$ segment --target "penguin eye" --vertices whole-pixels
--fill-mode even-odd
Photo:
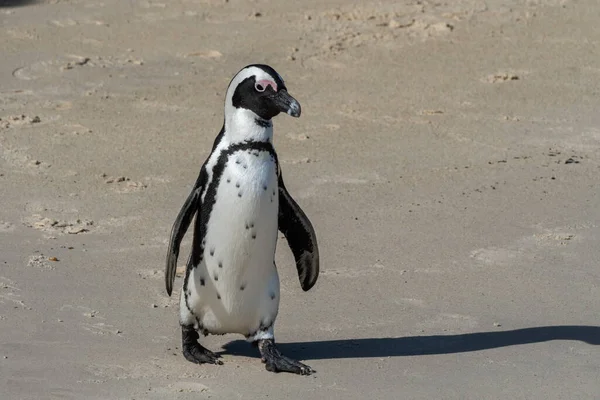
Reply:
[[[260,83],[256,83],[255,86],[256,91],[260,92],[264,92],[266,88],[261,84]]]

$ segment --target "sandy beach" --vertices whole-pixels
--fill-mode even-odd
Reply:
[[[321,1],[209,0],[77,0],[23,1],[0,1],[0,358],[1,399],[596,399],[600,397],[600,8],[594,0]],[[257,351],[237,335],[211,336],[201,342],[223,356],[224,366],[195,365],[182,358],[178,317],[180,277],[170,298],[164,288],[164,263],[171,225],[189,192],[223,122],[223,102],[228,82],[239,69],[250,63],[270,64],[283,76],[289,91],[303,106],[299,120],[280,115],[274,121],[275,143],[288,189],[312,220],[319,240],[322,273],[315,287],[305,294],[300,287],[291,250],[281,237],[275,254],[281,281],[281,303],[275,331],[281,351],[312,366],[318,373],[308,377],[266,372]],[[192,235],[186,236],[179,263],[184,267]]]

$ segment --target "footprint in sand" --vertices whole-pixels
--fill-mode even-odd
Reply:
[[[41,122],[41,118],[38,116],[29,116],[21,114],[22,115],[12,115],[8,116],[0,117],[0,128],[6,129],[24,126],[38,124]]]
[[[21,290],[14,281],[6,277],[0,276],[0,304],[8,304],[14,307],[22,307],[26,309],[31,310],[21,299],[21,295],[17,293],[21,291]]]
[[[519,259],[543,252],[547,252],[549,247],[554,247],[567,246],[581,240],[583,234],[574,231],[591,228],[588,225],[576,228],[570,227],[558,227],[550,229],[541,229],[542,232],[520,238],[512,244],[505,247],[500,247],[492,246],[471,251],[470,256],[481,264],[506,266],[515,264]]]
[[[169,385],[165,387],[159,387],[153,390],[158,393],[164,393],[165,395],[172,396],[172,393],[203,393],[206,395],[211,392],[209,387],[200,383],[196,382],[187,382],[181,381]]]
[[[0,221],[0,233],[5,233],[12,232],[16,229],[14,224],[13,224],[9,222]]]
[[[305,164],[314,163],[318,161],[318,160],[306,157],[302,158],[296,159],[288,159],[290,160],[282,159],[281,162],[283,164],[293,164],[291,165],[298,164]]]
[[[297,197],[300,198],[308,198],[316,196],[319,188],[325,185],[365,185],[373,182],[377,182],[381,181],[381,177],[375,173],[359,177],[337,175],[333,176],[323,176],[313,180],[310,186],[298,192]]]
[[[50,20],[48,24],[61,28],[67,28],[82,25],[108,26],[110,25],[102,20],[90,19],[86,19],[76,20],[68,18],[67,19],[55,20]]]
[[[78,325],[83,329],[94,334],[103,335],[109,334],[112,335],[121,335],[122,331],[114,326],[105,322],[106,318],[102,316],[99,311],[83,306],[75,306],[66,304],[59,309],[62,317],[60,321],[68,321],[74,318],[78,323]]]
[[[52,100],[49,100],[45,101],[43,106],[44,108],[59,111],[64,111],[72,109],[73,105],[74,104],[70,101],[62,100],[58,100],[50,101]]]
[[[422,299],[410,298],[399,298],[394,300],[396,304],[404,306],[408,305],[409,306],[421,308],[425,308],[426,307],[426,303]]]
[[[373,276],[385,271],[387,269],[381,264],[373,264],[367,268],[355,269],[343,268],[322,270],[321,275],[326,277],[343,278],[354,278],[364,276]]]
[[[485,82],[490,83],[500,83],[520,80],[520,79],[519,75],[512,73],[500,72],[502,73],[497,73],[489,75],[483,79],[481,79]]]
[[[76,21],[72,19],[64,19],[60,20],[51,20],[48,22],[52,25],[59,27],[69,27],[78,25],[77,21]]]
[[[24,224],[25,226],[49,233],[54,234],[80,234],[89,232],[94,226],[94,221],[85,219],[79,219],[68,221],[61,220],[45,217],[39,214],[34,214],[26,219],[25,217]]]
[[[577,152],[597,154],[600,149],[600,128],[591,126],[580,129],[574,129],[572,125],[567,126],[563,124],[558,126],[548,128],[544,136],[530,141],[535,144],[550,147],[559,146],[564,149],[564,152]],[[566,163],[572,165],[574,163]]]
[[[58,261],[56,258],[44,256],[43,254],[34,255],[30,256],[28,261],[27,266],[30,267],[47,270],[54,270],[54,266],[50,263]]]
[[[548,233],[544,234],[533,235],[540,245],[548,245],[552,246],[561,245],[567,245],[571,243],[576,239],[576,235],[569,233]]]
[[[378,174],[371,174],[367,177],[356,177],[339,175],[331,176],[323,176],[312,181],[317,185],[333,184],[346,185],[362,185],[367,184],[374,181],[380,181],[381,179]]]
[[[15,39],[24,40],[32,40],[39,39],[39,35],[38,35],[32,31],[25,29],[11,28],[13,29],[8,29],[5,31],[7,35]]]
[[[507,70],[503,71],[499,71],[495,73],[486,76],[480,79],[482,82],[496,84],[502,83],[513,82],[522,80],[525,76],[530,74],[532,72],[528,70]]]
[[[22,102],[26,102],[28,98],[32,96],[36,93],[32,90],[16,89],[11,90],[0,91],[0,105],[10,106],[14,106]]]
[[[141,182],[137,182],[131,181],[131,179],[125,176],[114,177],[110,177],[106,174],[102,174],[101,177],[106,184],[110,184],[113,190],[118,193],[126,193],[137,192],[143,190],[147,188],[147,184]]]
[[[44,60],[46,61],[41,61],[17,68],[12,73],[12,75],[19,80],[36,80],[43,77],[56,76],[61,73],[61,67],[68,61],[62,60]]]
[[[138,276],[143,279],[155,279],[160,280],[164,279],[164,274],[162,270],[152,269],[139,269],[137,272]]]
[[[120,330],[115,328],[115,326],[101,322],[96,323],[85,323],[79,324],[83,329],[97,335],[115,335],[120,336],[123,332]]]
[[[199,57],[203,59],[220,59],[223,55],[222,53],[217,50],[205,50],[203,51],[199,51],[182,54],[178,55],[179,57],[186,58],[195,57]]]
[[[168,183],[172,181],[171,177],[167,175],[156,175],[154,176],[148,176],[144,177],[144,181],[147,182],[152,182],[164,184],[162,183]]]
[[[315,14],[305,15],[305,19],[297,22],[302,30],[310,29],[319,33],[317,43],[313,43],[312,49],[317,48],[316,54],[310,54],[306,57],[300,57],[303,66],[308,68],[321,67],[336,68],[336,62],[327,60],[354,48],[372,45],[387,45],[396,47],[400,43],[408,43],[415,40],[426,40],[447,35],[453,32],[457,20],[443,12],[431,10],[424,12],[425,8],[430,6],[421,4],[401,4],[397,2],[387,6],[351,5]],[[306,49],[299,49],[297,54],[304,54]],[[338,64],[337,68],[344,68],[343,64]],[[298,58],[294,53],[292,60]]]
[[[304,141],[310,139],[310,136],[303,133],[289,133],[285,135],[290,139],[300,141]]]
[[[486,265],[508,265],[512,263],[521,255],[520,251],[496,247],[489,247],[474,250],[471,252],[470,257]]]
[[[34,174],[41,173],[46,169],[50,168],[52,164],[32,158],[24,149],[15,149],[6,147],[0,144],[0,156],[6,163],[14,168],[18,172],[23,172],[25,171]]]
[[[153,358],[146,358],[142,360],[123,365],[117,364],[111,364],[91,363],[85,368],[86,372],[100,379],[96,379],[91,382],[96,381],[106,382],[108,380],[113,382],[116,380],[120,381],[130,379],[140,380],[141,379],[154,381],[157,376],[157,372],[165,368],[165,358],[151,357]],[[195,372],[191,377],[184,373],[178,376],[181,378],[189,378],[197,380],[203,376]],[[157,389],[153,386],[153,389],[148,389],[148,393]],[[154,397],[142,396],[142,398],[152,398]],[[164,396],[160,398],[168,398]]]
[[[63,125],[62,130],[61,128],[55,136],[80,136],[88,134],[93,133],[92,129],[80,124],[66,124],[68,125]]]
[[[139,3],[141,8],[166,8],[166,4],[161,2],[142,1]]]
[[[48,77],[55,77],[74,69],[79,68],[86,67],[114,68],[132,66],[140,66],[144,64],[143,60],[132,56],[131,54],[112,56],[113,55],[104,56],[94,56],[66,55],[58,59],[46,60],[37,62],[24,66],[15,69],[12,74],[16,78],[22,80],[35,80]]]

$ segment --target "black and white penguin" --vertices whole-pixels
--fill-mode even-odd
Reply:
[[[211,153],[203,165],[192,191],[185,202],[173,226],[167,255],[165,280],[167,293],[171,296],[181,242],[195,215],[194,237],[180,297],[180,322],[182,329],[182,350],[186,359],[195,363],[223,364],[217,355],[200,345],[198,332],[209,334],[239,333],[245,336],[247,340],[257,345],[267,370],[275,372],[283,371],[306,375],[314,372],[309,366],[284,356],[277,349],[274,339],[274,324],[279,309],[280,287],[278,274],[274,260],[279,229],[284,234],[294,256],[301,286],[307,292],[316,283],[319,272],[319,256],[315,232],[308,218],[286,189],[274,147],[272,118],[283,112],[298,118],[301,112],[300,104],[289,94],[281,77],[271,66],[255,64],[247,66],[237,73],[230,83],[226,94],[224,124],[214,143]]]

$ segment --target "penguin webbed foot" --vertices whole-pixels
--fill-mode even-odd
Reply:
[[[258,347],[261,355],[261,359],[265,366],[266,370],[277,373],[280,372],[288,372],[303,375],[309,375],[315,372],[312,368],[298,361],[289,358],[281,354],[281,352],[276,347],[273,339],[263,339],[258,341]]]
[[[198,343],[199,333],[192,327],[188,327],[182,326],[182,351],[185,358],[189,361],[196,364],[212,364],[221,365],[224,363],[218,359],[222,356],[215,354]]]

